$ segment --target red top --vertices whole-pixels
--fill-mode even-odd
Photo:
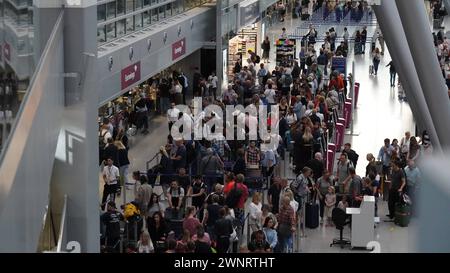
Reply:
[[[242,183],[237,183],[237,188],[241,190],[242,190],[243,194],[242,194],[240,199],[237,205],[237,208],[244,209],[245,203],[247,199],[249,194],[247,186]],[[235,183],[234,181],[230,181],[225,187],[224,190],[224,194],[227,195],[233,188]]]

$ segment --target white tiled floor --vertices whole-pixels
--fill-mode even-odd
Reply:
[[[355,117],[354,131],[355,135],[346,135],[345,141],[352,143],[354,149],[360,156],[357,173],[364,176],[366,162],[364,157],[368,153],[372,153],[376,156],[384,138],[401,138],[406,130],[414,132],[414,123],[411,111],[408,104],[397,100],[397,89],[389,86],[389,68],[384,67],[391,59],[386,49],[386,53],[382,58],[379,69],[378,76],[368,76],[368,69],[371,59],[367,50],[365,56],[358,56],[354,58],[353,54],[349,55],[349,73],[351,69],[351,62],[355,60],[355,77],[361,84],[359,100]],[[161,116],[153,119],[150,123],[150,133],[145,136],[139,135],[133,138],[129,155],[131,163],[130,173],[134,170],[144,171],[146,162],[158,151],[159,147],[165,143],[168,132],[166,118]],[[383,222],[387,209],[387,204],[383,202],[378,205],[381,222],[376,229],[376,240],[380,242],[382,252],[409,252],[414,251],[414,232],[415,228],[414,221],[407,229],[396,226],[392,223]],[[330,248],[329,243],[338,236],[338,232],[334,227],[321,227],[314,230],[306,230],[307,237],[300,240],[300,252],[349,252],[348,248],[343,250],[338,247]],[[278,24],[274,25],[268,32],[269,37],[276,38],[281,32],[283,26],[287,28],[289,33],[300,21],[287,18],[284,25]],[[272,50],[271,57],[270,69],[274,69],[275,63],[274,49]],[[127,191],[127,201],[132,200],[131,191]],[[349,237],[349,229],[345,228],[344,236]]]

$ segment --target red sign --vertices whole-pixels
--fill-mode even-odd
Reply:
[[[141,77],[141,72],[140,61],[136,63],[131,65],[125,68],[121,71],[121,88],[124,89],[137,82],[140,81]]]
[[[9,44],[7,43],[5,43],[4,46],[3,51],[4,49],[4,54],[5,58],[9,61],[11,60],[11,48]]]
[[[184,37],[183,39],[176,42],[172,44],[172,60],[174,60],[180,57],[186,53],[186,40]]]

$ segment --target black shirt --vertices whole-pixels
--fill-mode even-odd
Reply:
[[[218,238],[224,237],[228,237],[233,233],[233,229],[231,220],[227,219],[223,217],[223,218],[220,219],[216,221],[215,226],[215,233]]]
[[[195,253],[212,253],[211,248],[207,243],[196,240],[195,243]]]
[[[273,184],[269,189],[268,194],[272,199],[272,213],[276,214],[279,210],[279,202],[281,190],[281,186]]]
[[[398,190],[400,187],[402,183],[402,179],[404,179],[404,173],[402,169],[400,169],[397,171],[392,170],[391,179],[391,189],[394,190]]]
[[[245,162],[244,158],[240,157],[236,160],[234,167],[233,168],[233,172],[235,175],[240,174],[245,174],[246,168]]]
[[[160,225],[159,228],[156,228],[156,226],[153,220],[151,220],[149,225],[148,226],[148,230],[152,241],[154,242],[158,241],[162,241],[161,239],[162,237],[166,238],[167,237],[168,229],[166,224],[165,223],[164,219],[161,219]]]
[[[129,165],[130,163],[128,157],[128,151],[125,149],[119,149],[118,152],[118,163],[119,167],[122,166]]]
[[[189,187],[191,184],[190,177],[188,175],[182,176],[178,175],[177,178],[177,180],[179,184],[179,185],[185,190],[186,194]]]
[[[221,206],[217,204],[211,204],[213,205],[208,205],[207,209],[208,213],[207,226],[211,227],[215,225],[216,222],[219,218],[219,211],[221,208]]]
[[[204,189],[205,194],[204,194],[200,196],[193,197],[192,204],[195,206],[201,206],[203,203],[205,199],[206,191],[207,187],[206,186],[203,182],[199,183],[194,182],[192,185],[192,192],[193,194],[197,194],[200,193],[201,189]]]
[[[181,159],[179,160],[174,160],[173,163],[175,169],[181,168],[185,168],[186,166],[186,149],[184,145],[182,145],[178,147],[176,152],[175,157],[181,156]]]
[[[103,159],[106,160],[109,158],[113,159],[114,163],[113,161],[114,166],[120,167],[119,166],[118,150],[116,146],[112,144],[108,144],[105,148],[103,154]]]
[[[123,218],[123,217],[120,213],[115,211],[116,212],[108,212],[104,213],[101,217],[101,221],[106,227],[105,237],[112,239],[116,239],[120,237],[120,222]]]
[[[255,241],[251,241],[248,245],[248,250],[251,252],[264,252],[269,249],[270,249],[270,245],[266,242],[268,241],[259,242]]]
[[[312,169],[313,171],[314,178],[317,180],[318,178],[322,177],[324,169],[324,165],[322,161],[316,159],[312,159],[306,163],[306,166]]]
[[[359,156],[354,150],[350,149],[348,152],[344,150],[343,153],[347,154],[348,158],[353,164],[354,167],[356,168],[357,163]]]

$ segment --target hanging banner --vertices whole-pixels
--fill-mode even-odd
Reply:
[[[135,83],[141,80],[141,70],[140,61],[136,63],[129,66],[125,68],[121,71],[121,90],[125,89]]]

